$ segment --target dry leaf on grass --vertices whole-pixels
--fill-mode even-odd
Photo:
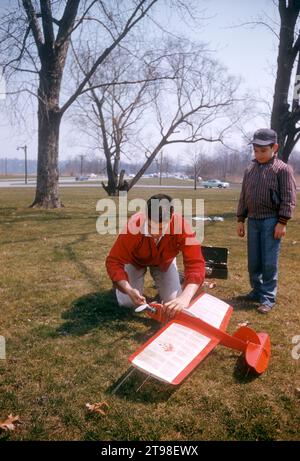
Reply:
[[[107,403],[105,402],[98,402],[93,404],[87,403],[86,404],[87,409],[92,412],[104,415],[104,416],[108,414],[107,413],[109,407]]]
[[[214,288],[216,287],[216,283],[215,282],[211,282],[205,281],[203,282],[203,286],[205,286],[210,289]]]
[[[18,415],[16,416],[12,416],[14,415],[10,414],[5,421],[1,422],[0,420],[0,431],[13,431],[15,430],[17,425],[21,424],[21,422]]]
[[[296,387],[295,390],[297,396],[300,397],[300,388],[298,387]]]
[[[238,326],[241,327],[245,327],[249,325],[251,323],[249,321],[245,321],[245,322],[238,323]]]

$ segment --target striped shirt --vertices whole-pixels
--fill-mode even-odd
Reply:
[[[285,225],[292,216],[292,213],[296,203],[296,184],[292,168],[274,156],[266,163],[260,163],[256,160],[253,160],[246,170],[243,179],[242,188],[237,211],[237,215],[238,221],[244,222],[246,217],[257,219],[262,219],[272,217],[278,217],[278,221]]]

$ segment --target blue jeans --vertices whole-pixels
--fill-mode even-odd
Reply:
[[[274,227],[279,220],[275,217],[263,219],[258,219],[248,218],[248,269],[252,290],[251,294],[253,298],[262,304],[272,307],[275,304],[277,291],[278,273],[278,262],[280,249],[281,239],[274,239]]]

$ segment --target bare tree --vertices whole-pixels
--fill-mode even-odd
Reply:
[[[229,149],[225,146],[219,146],[217,150],[216,149],[216,154],[218,165],[218,167],[219,173],[222,179],[226,179],[226,176],[228,172],[229,160]]]
[[[203,140],[211,142],[222,141],[224,133],[235,121],[229,120],[225,124],[226,114],[233,111],[238,81],[226,75],[224,69],[216,62],[208,57],[204,49],[181,38],[169,40],[164,46],[156,46],[155,57],[152,52],[141,58],[135,67],[127,52],[123,48],[116,59],[107,59],[105,68],[97,72],[89,82],[90,93],[77,101],[81,110],[77,116],[82,125],[83,115],[85,120],[84,129],[99,144],[106,157],[107,164],[108,184],[103,186],[109,195],[116,195],[120,190],[131,189],[150,166],[163,147],[174,143],[186,143],[191,144]],[[124,180],[125,170],[119,171],[121,154],[129,159],[141,153],[145,152],[146,159],[134,178],[129,181]],[[77,57],[77,62],[82,72],[86,72],[82,63],[88,61],[88,56]],[[110,85],[106,86],[98,82],[111,81]],[[150,127],[151,138],[146,134]],[[214,130],[215,135],[211,135],[210,129]],[[152,146],[155,139],[157,144]],[[149,110],[152,105],[152,114]]]
[[[155,57],[149,51],[138,59],[122,46],[113,56],[107,58],[105,67],[99,69],[89,81],[88,86],[89,91],[77,100],[75,114],[71,117],[76,123],[93,141],[94,146],[105,155],[108,180],[107,184],[101,183],[109,195],[117,195],[119,191],[126,189],[125,170],[120,170],[121,155],[129,160],[133,158],[132,151],[137,140],[141,128],[140,124],[151,102],[152,97],[149,91],[149,86],[164,78],[159,71],[159,59]],[[80,72],[78,74],[78,68],[73,71],[73,75],[77,80],[81,78],[81,74],[86,74],[86,66],[90,58],[91,51],[88,47],[79,57],[73,49]],[[101,82],[110,82],[109,86]]]
[[[197,188],[197,185],[201,170],[203,166],[205,155],[203,151],[199,152],[198,150],[198,152],[194,152],[192,162],[191,160],[191,164],[186,170],[188,175],[193,178],[194,182],[194,190],[198,189]]]
[[[11,79],[17,74],[25,72],[34,76],[35,80],[33,86],[19,85],[17,91],[28,92],[38,97],[38,169],[36,195],[32,206],[47,207],[61,207],[58,188],[58,169],[59,135],[61,120],[67,110],[85,89],[91,77],[98,68],[129,33],[148,13],[158,0],[128,0],[124,1],[110,0],[69,0],[65,2],[50,0],[22,0],[22,7],[20,2],[15,1],[14,5],[1,20],[0,27],[0,51],[3,58],[0,63],[3,67],[7,77]],[[92,19],[102,31],[104,45],[95,57],[85,76],[61,106],[60,102],[61,89],[66,61],[71,37],[76,35],[85,24],[90,22]],[[20,80],[16,79],[16,83],[20,85]],[[34,85],[38,86],[37,92]]]
[[[196,47],[192,44],[181,40],[181,42],[173,41],[167,44],[170,53],[165,53],[165,68],[169,67],[176,76],[174,80],[166,81],[153,89],[157,125],[158,129],[156,143],[152,148],[146,147],[146,161],[129,184],[129,188],[133,187],[148,168],[163,147],[181,143],[186,144],[194,144],[200,141],[215,142],[222,142],[226,132],[235,124],[237,120],[232,120],[230,112],[236,102],[238,103],[237,93],[239,81],[227,75],[225,70],[218,62],[208,57],[203,47]]]

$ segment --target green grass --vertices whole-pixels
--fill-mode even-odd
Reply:
[[[228,329],[232,333],[240,322],[249,321],[254,329],[271,333],[272,355],[269,370],[257,379],[246,373],[237,353],[220,346],[178,387],[174,388],[151,379],[136,393],[144,378],[137,372],[113,395],[111,390],[129,367],[128,356],[159,327],[145,317],[138,317],[118,308],[105,269],[105,258],[114,240],[115,236],[100,236],[96,231],[96,201],[105,196],[100,188],[61,189],[65,209],[45,211],[27,208],[32,200],[32,189],[0,190],[0,254],[1,262],[0,285],[0,334],[5,336],[7,344],[7,360],[0,360],[0,420],[5,419],[9,413],[18,414],[23,423],[14,434],[0,434],[0,439],[21,440],[286,440],[298,440],[300,429],[300,400],[295,391],[300,385],[299,361],[292,359],[292,337],[300,334],[299,286],[299,207],[288,227],[288,232],[281,251],[279,292],[277,308],[268,316],[259,315],[255,310],[235,303],[233,297],[248,290],[248,278],[246,266],[246,241],[236,237],[234,216],[239,190],[168,191],[172,196],[205,198],[205,214],[226,216],[224,223],[206,224],[204,244],[229,247],[229,280],[217,280],[217,287],[209,292],[233,303],[235,308]],[[110,405],[107,416],[88,414],[85,404],[104,400]],[[129,198],[147,197],[155,191],[136,189],[129,193]],[[147,276],[146,292],[153,294],[151,281]]]

